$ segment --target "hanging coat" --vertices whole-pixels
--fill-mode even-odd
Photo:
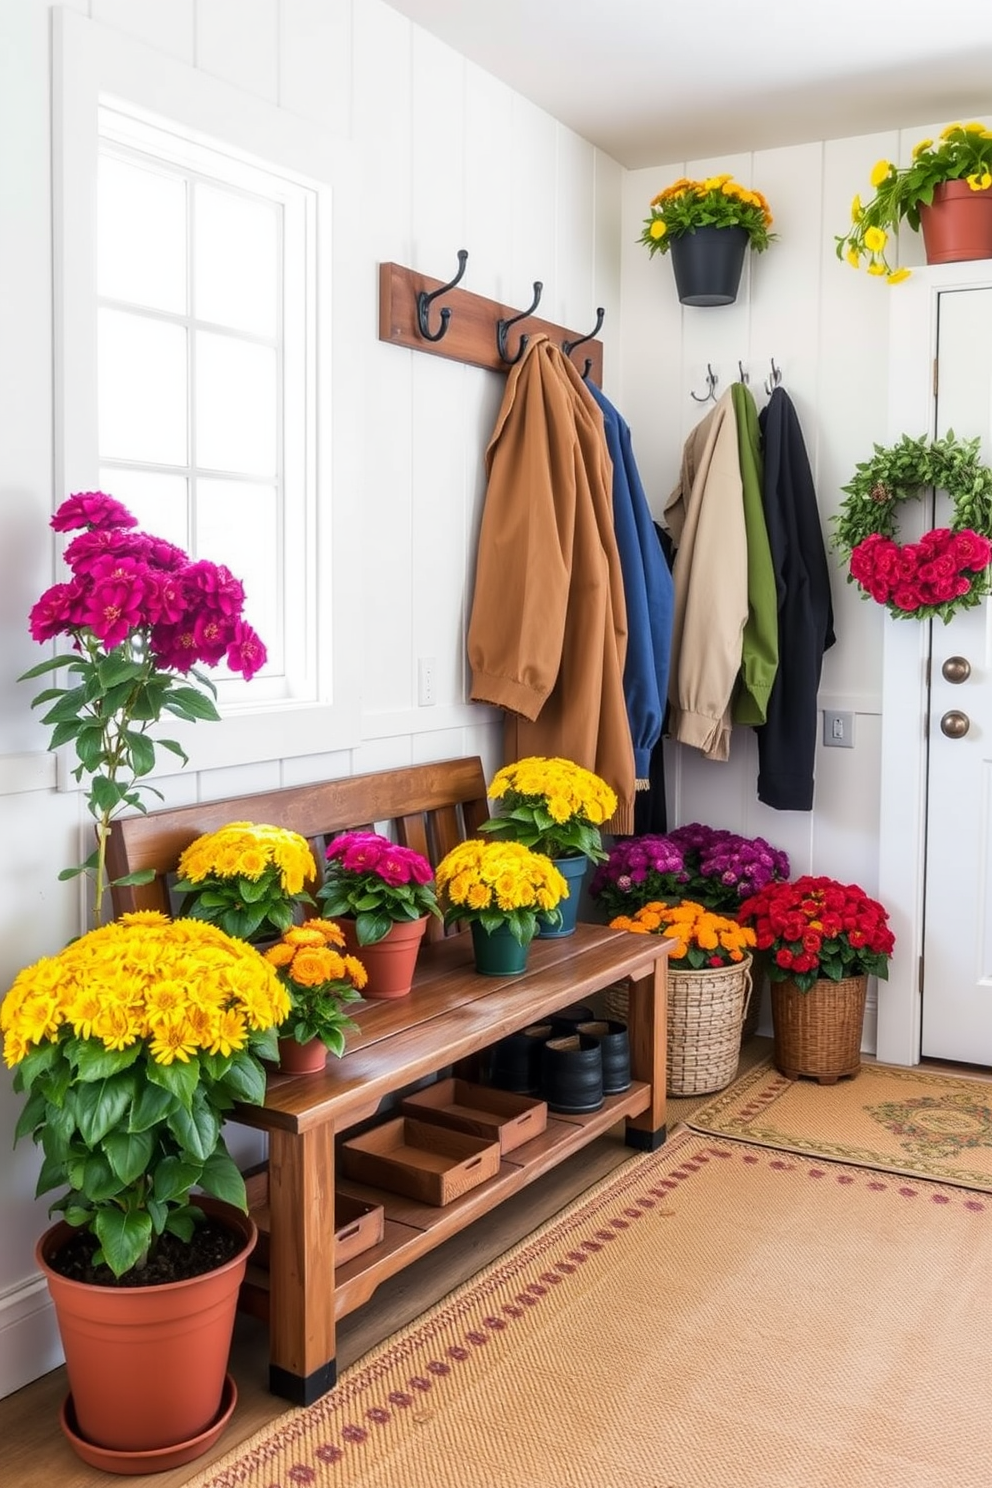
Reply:
[[[629,426],[605,395],[593,383],[586,386],[603,414],[607,446],[613,466],[612,492],[613,519],[623,577],[628,635],[623,681],[639,791],[648,788],[652,751],[660,736],[666,708],[673,611],[673,586],[634,457]]]
[[[612,515],[612,474],[601,414],[573,363],[545,336],[531,336],[521,361],[511,368],[497,424],[486,453],[488,484],[481,526],[468,639],[472,699],[505,709],[504,758],[506,762],[533,755],[567,758],[601,776],[618,795],[618,811],[606,829],[627,834],[633,829],[634,759],[623,689],[627,636],[625,596]]]
[[[684,447],[679,483],[666,504],[663,519],[676,547],[674,566],[674,611],[670,683],[670,734],[679,741],[702,750],[707,757],[722,761],[728,759],[731,730],[731,702],[741,665],[743,630],[748,617],[747,544],[736,422],[731,391],[726,392],[689,436]]]
[[[734,699],[732,712],[735,724],[760,725],[766,721],[768,701],[778,666],[778,600],[774,568],[763,507],[763,470],[758,413],[753,396],[743,382],[734,384],[731,390],[738,428],[739,458],[742,481],[747,558],[748,615],[742,638],[742,658],[739,686]]]
[[[810,811],[813,805],[814,769],[818,717],[817,698],[824,652],[835,642],[828,564],[810,467],[796,410],[782,387],[776,387],[759,417],[764,449],[763,505],[778,587],[779,666],[769,699],[766,724],[756,730],[759,762],[758,798],[775,809]]]

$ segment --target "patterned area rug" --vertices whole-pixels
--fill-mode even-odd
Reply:
[[[284,1415],[235,1452],[191,1480],[192,1488],[743,1488],[988,1488],[989,1338],[992,1327],[992,1200],[972,1192],[693,1133],[683,1127],[658,1154],[634,1157],[514,1250],[354,1366],[322,1402]]]
[[[699,1131],[739,1138],[784,1150],[848,1162],[992,1192],[992,1082],[930,1073],[923,1069],[864,1064],[856,1077],[830,1086],[784,1078],[767,1060],[686,1118],[686,1124]]]

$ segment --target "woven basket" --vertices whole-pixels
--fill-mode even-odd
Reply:
[[[866,994],[867,975],[837,981],[819,979],[808,992],[800,991],[791,980],[773,982],[771,988],[775,1066],[787,1078],[812,1077],[822,1084],[833,1084],[841,1077],[857,1074],[861,1064],[860,1054]]]
[[[724,1089],[735,1077],[739,1063],[742,1027],[751,993],[751,957],[747,954],[741,962],[725,967],[701,970],[668,969],[667,1042],[667,1094],[676,1097],[711,1093]],[[605,989],[604,1004],[607,1016],[626,1020],[629,1003],[629,989],[623,983]]]

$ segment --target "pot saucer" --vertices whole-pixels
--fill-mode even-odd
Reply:
[[[219,1438],[229,1421],[237,1402],[237,1386],[229,1372],[225,1378],[218,1415],[207,1429],[192,1439],[151,1450],[115,1450],[96,1445],[79,1435],[71,1393],[66,1396],[60,1411],[60,1426],[75,1453],[85,1462],[106,1472],[131,1475],[156,1473],[187,1463],[209,1450]]]

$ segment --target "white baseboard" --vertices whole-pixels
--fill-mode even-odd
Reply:
[[[63,1355],[55,1316],[44,1277],[35,1276],[0,1294],[0,1398],[9,1395],[63,1363]]]

